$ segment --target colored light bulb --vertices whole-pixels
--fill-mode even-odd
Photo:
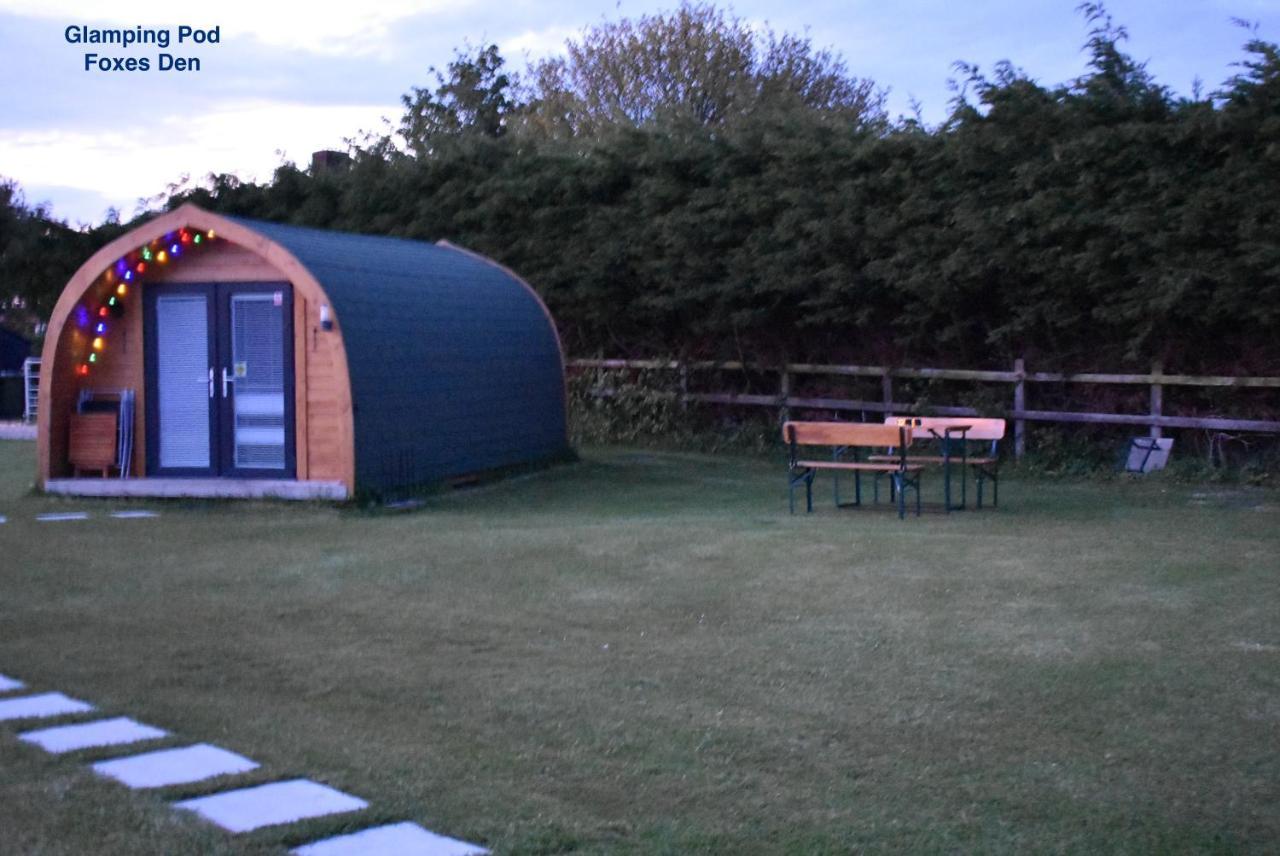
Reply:
[[[89,365],[83,364],[77,367],[77,374],[81,376],[87,375],[89,371]]]
[[[108,306],[115,306],[117,303],[117,299],[115,296],[111,296],[108,300]]]
[[[96,363],[97,359],[97,353],[91,353],[88,358],[88,363]]]
[[[180,252],[180,246],[177,242],[171,245],[170,250],[170,255],[178,255]]]
[[[194,243],[198,244],[202,242],[202,235],[197,233],[192,239]]]
[[[146,266],[144,262],[139,262],[136,266],[136,273],[140,274],[144,273],[146,269]]]
[[[166,263],[168,260],[168,254],[162,249],[157,256],[157,260],[161,263]]]
[[[123,282],[117,286],[116,293],[117,295],[123,297],[127,292],[127,287]]]
[[[105,281],[109,284],[113,282],[115,277],[113,270],[108,269],[104,275]]]
[[[105,305],[99,309],[98,313],[99,317],[107,317],[109,311],[107,307]]]
[[[147,261],[151,260],[152,256],[151,249],[144,247],[141,252],[142,259]]]
[[[192,235],[184,229],[180,234],[180,242],[186,244],[191,243],[192,239]]]
[[[99,334],[104,334],[106,331],[106,326],[104,322],[99,322],[96,326],[95,331]]]
[[[214,229],[207,230],[207,237],[211,240],[215,239],[216,235]]]
[[[99,351],[103,349],[105,345],[104,339],[100,336],[93,338],[92,346],[95,351]]]

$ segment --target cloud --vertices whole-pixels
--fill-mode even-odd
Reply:
[[[299,0],[281,2],[257,0],[223,0],[213,5],[162,6],[151,0],[113,0],[86,13],[84,0],[0,0],[0,10],[24,16],[57,19],[62,25],[81,24],[95,26],[173,28],[182,23],[205,29],[220,24],[223,43],[238,36],[251,36],[264,44],[323,55],[371,56],[378,53],[401,22],[418,16],[438,14],[454,15],[475,0],[384,0],[319,6]]]
[[[539,29],[531,29],[501,40],[499,45],[503,55],[508,58],[522,55],[532,59],[538,59],[563,52],[567,40],[580,34],[581,28],[561,26],[552,26]]]
[[[307,166],[311,152],[324,148],[345,148],[343,140],[363,129],[380,130],[383,116],[397,116],[395,105],[321,105],[258,101],[225,103],[202,115],[172,114],[157,118],[145,127],[128,127],[108,132],[0,130],[0,163],[6,164],[6,173],[27,187],[90,188],[129,215],[139,199],[164,191],[167,185],[187,175],[198,181],[210,172],[232,172],[246,179],[268,179],[283,157]],[[56,215],[95,222],[102,217],[102,209],[84,210],[59,198]]]

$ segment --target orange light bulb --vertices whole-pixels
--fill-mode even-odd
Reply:
[[[105,342],[103,338],[99,336],[100,337],[95,337],[92,343],[92,346],[95,351],[99,351],[103,349],[105,345]]]

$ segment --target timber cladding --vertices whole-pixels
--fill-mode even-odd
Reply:
[[[52,315],[45,347],[38,434],[39,482],[71,475],[67,444],[69,422],[82,387],[137,389],[133,474],[146,479],[147,420],[146,367],[142,299],[147,289],[210,283],[288,283],[292,291],[293,432],[297,481],[341,482],[348,492],[380,492],[558,456],[567,450],[563,356],[553,320],[533,290],[513,273],[484,258],[455,247],[408,240],[337,233],[224,217],[186,204],[135,229],[100,250],[70,279]],[[113,286],[104,271],[132,250],[179,229],[215,230],[216,240],[165,267],[152,269],[130,297],[129,311],[112,326],[111,347],[89,377],[77,376],[90,340],[75,315],[87,305],[98,305]]]

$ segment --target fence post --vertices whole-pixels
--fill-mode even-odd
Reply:
[[[1014,360],[1014,371],[1017,375],[1014,388],[1014,410],[1020,412],[1025,410],[1025,365],[1023,357]],[[1020,459],[1025,455],[1026,437],[1026,424],[1024,419],[1015,419],[1014,426],[1014,451],[1015,459]]]
[[[883,402],[886,408],[884,415],[890,415],[889,410],[892,406],[893,402],[893,384],[892,380],[891,369],[886,367],[882,376],[882,392]]]
[[[681,362],[678,369],[679,385],[680,390],[679,395],[680,408],[682,412],[686,412],[688,408],[688,369],[685,363]]]
[[[1150,387],[1150,416],[1157,417],[1162,416],[1163,404],[1163,386],[1160,381],[1160,377],[1163,373],[1163,363],[1158,360],[1153,363],[1152,369],[1153,381]],[[1149,437],[1157,439],[1162,438],[1162,428],[1156,424],[1151,424],[1149,432]]]
[[[784,423],[790,419],[790,413],[787,401],[790,396],[791,390],[791,375],[785,364],[780,373],[779,401],[780,415],[780,422]]]

